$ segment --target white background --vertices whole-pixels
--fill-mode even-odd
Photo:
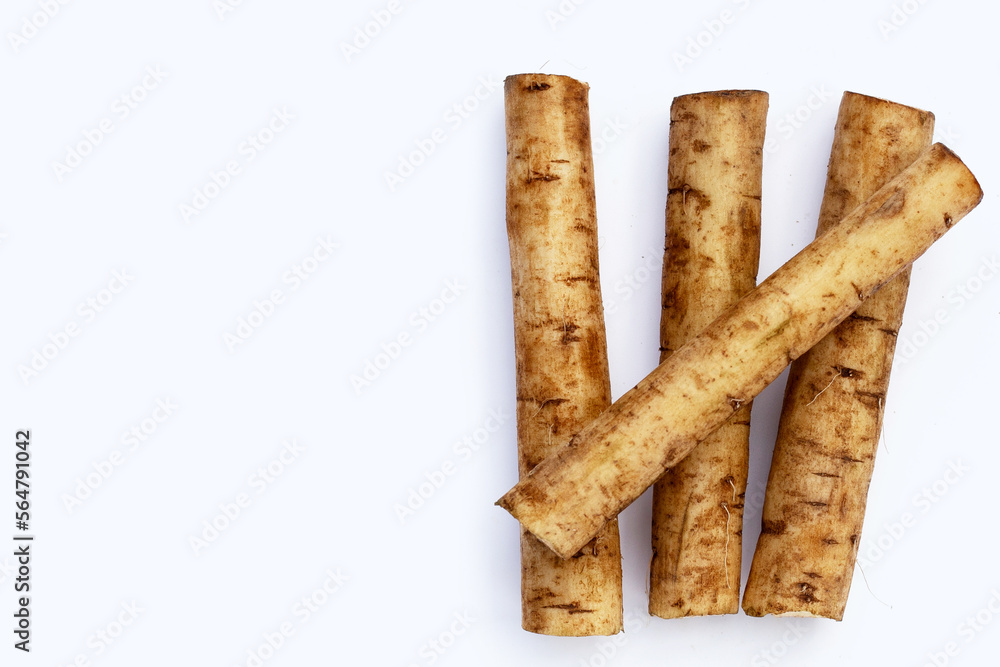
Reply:
[[[889,34],[894,7],[888,0],[805,3],[786,0],[697,3],[589,0],[555,23],[559,2],[482,3],[402,0],[401,11],[349,60],[342,50],[386,3],[244,2],[221,16],[211,0],[153,3],[100,0],[67,3],[16,50],[10,39],[40,8],[38,0],[9,0],[0,13],[3,138],[0,142],[0,407],[0,566],[0,664],[180,665],[249,665],[263,638],[286,622],[294,629],[266,665],[600,665],[923,664],[954,640],[957,665],[991,665],[1000,646],[1000,619],[985,611],[979,631],[961,625],[1000,591],[994,524],[1000,281],[988,261],[999,253],[996,146],[997,7],[994,3],[909,1]],[[517,523],[492,503],[516,481],[511,305],[504,200],[503,89],[479,86],[530,70],[567,74],[589,82],[593,130],[610,138],[595,157],[611,373],[617,398],[656,363],[669,104],[675,95],[722,88],[757,88],[770,92],[769,152],[765,161],[761,280],[806,244],[814,233],[840,94],[849,89],[932,110],[942,139],[964,158],[988,192],[985,201],[916,264],[900,345],[912,344],[906,364],[897,356],[861,550],[869,587],[858,571],[844,622],[726,617],[664,621],[646,616],[649,498],[644,496],[622,514],[626,623],[624,640],[538,638],[519,629]],[[32,432],[32,653],[13,650],[14,432]],[[784,376],[756,401],[744,548],[744,579],[755,542]],[[438,127],[447,139],[392,191],[384,177]],[[285,298],[235,351],[224,339],[276,288]],[[241,172],[187,223],[180,211],[232,159]],[[358,394],[350,380],[403,332],[411,342]],[[54,165],[107,118],[114,128],[61,180]],[[283,277],[312,253],[318,236],[340,245],[297,289]],[[405,521],[396,513],[412,490],[450,463],[453,474]],[[276,109],[287,109],[294,119],[250,160],[240,145],[267,126]],[[132,452],[121,437],[153,415],[159,398],[179,406]],[[260,494],[252,478],[293,438],[302,450]],[[305,619],[294,606],[323,585],[328,570],[348,579]],[[167,74],[124,118],[118,98],[142,84],[147,66]],[[243,492],[253,501],[223,531],[205,534],[205,525]],[[476,452],[454,448],[464,437],[478,436],[492,410],[508,417]],[[440,296],[456,280],[462,293],[423,328],[419,311]],[[143,611],[110,645],[98,638],[133,601]],[[959,462],[968,469],[932,503],[914,501]],[[674,61],[699,35],[704,47],[683,67]],[[131,279],[119,294],[101,293],[123,268]],[[50,356],[36,375],[21,376],[36,352]],[[105,480],[94,472],[117,450],[122,457]],[[91,321],[82,302],[113,297]],[[916,520],[902,535],[887,532],[906,512]],[[471,108],[460,124],[445,114],[457,104]],[[196,555],[190,539],[215,535]],[[59,338],[70,322],[79,335]]]

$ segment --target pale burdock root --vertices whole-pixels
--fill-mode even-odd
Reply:
[[[511,256],[517,391],[516,407],[519,471],[522,478],[610,405],[611,394],[602,299],[598,271],[598,239],[587,85],[565,76],[521,73],[505,80],[507,155],[507,225]],[[576,636],[616,634],[622,630],[622,576],[618,524],[613,520],[575,549],[570,559],[561,559],[522,527],[522,626],[527,631],[548,635]]]
[[[662,362],[756,285],[759,254],[763,148],[769,95],[759,91],[718,91],[676,97],[671,105],[665,242],[660,333]],[[659,479],[654,487],[652,518],[652,558],[650,568],[649,613],[663,618],[738,613],[741,574],[743,507],[749,464],[749,434],[751,402],[747,401],[729,420]]]
[[[749,616],[794,615],[842,619],[850,589],[885,406],[893,355],[906,299],[911,266],[860,306],[852,315],[791,366],[763,508],[762,525],[742,605]],[[822,234],[918,158],[931,144],[935,119],[929,112],[858,94],[846,93],[840,106],[817,233]]]
[[[972,173],[950,149],[937,143],[901,174],[803,250],[674,353],[643,380],[536,467],[497,502],[561,557],[573,556],[669,468],[681,461],[694,447],[773,381],[787,365],[817,343],[878,289],[906,267],[981,201],[983,193]]]

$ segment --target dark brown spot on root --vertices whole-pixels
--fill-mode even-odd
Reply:
[[[676,308],[679,308],[678,290],[679,288],[676,284],[674,287],[664,292],[661,303],[661,308],[664,310],[668,310]]]
[[[847,378],[859,378],[863,375],[860,371],[846,367],[840,366],[833,366],[834,370],[838,373],[840,377]]]
[[[819,574],[814,572],[804,572],[805,575],[815,579],[818,578],[822,578],[822,575]]]
[[[695,140],[692,145],[693,150],[698,153],[703,153],[711,149],[711,145],[703,141],[699,140]]]
[[[885,400],[886,395],[882,392],[877,392],[855,391],[853,394],[855,398],[864,402],[868,400],[874,401],[876,406],[880,406]]]
[[[546,598],[556,597],[556,593],[551,590],[547,589],[538,593],[538,594],[533,597],[529,598],[529,602],[538,602]]]
[[[787,528],[786,522],[782,520],[774,521],[763,520],[761,534],[774,535],[780,535],[784,533]]]
[[[546,605],[541,608],[548,609],[558,609],[567,611],[569,614],[590,613],[594,613],[594,610],[580,608],[578,601],[573,603],[554,605]]]
[[[952,217],[949,213],[944,213],[944,222],[945,226],[949,229],[955,224]]]
[[[548,182],[558,180],[561,178],[557,175],[551,174],[543,174],[539,172],[530,172],[526,182],[528,184],[535,182]]]
[[[562,279],[562,281],[568,284],[572,284],[582,282],[590,284],[597,284],[597,280],[593,276],[589,275],[582,276],[572,276]]]
[[[539,91],[543,91],[551,88],[551,85],[546,83],[533,81],[528,84],[525,88],[525,90],[533,92]]]
[[[580,337],[575,335],[575,333],[580,327],[572,323],[569,323],[562,326],[560,330],[564,333],[561,339],[561,343],[564,345],[580,341]]]
[[[827,538],[823,540],[823,543],[829,545],[833,545],[840,544],[838,543],[840,542],[835,539],[831,538]]]
[[[874,212],[873,217],[880,218],[890,218],[898,215],[905,205],[906,198],[905,191],[898,189],[889,196],[889,198]]]
[[[670,195],[682,197],[682,206],[686,207],[693,202],[695,206],[694,213],[697,214],[711,205],[711,200],[705,193],[685,183],[682,187],[668,188],[668,198]]]
[[[827,507],[828,503],[823,502],[819,501],[803,501],[803,504],[813,507]]]
[[[855,312],[850,315],[848,319],[856,321],[880,322],[881,320],[873,317],[861,315]]]
[[[550,405],[558,405],[566,402],[570,399],[560,398],[553,398],[539,399],[534,397],[522,396],[518,396],[516,401],[539,403],[539,410]]]
[[[800,591],[797,596],[800,601],[807,603],[813,603],[818,601],[814,594],[816,590],[815,586],[812,585],[807,582],[799,582],[798,585]]]
[[[840,475],[824,472],[813,472],[812,474],[819,477],[824,478],[840,478]]]
[[[769,332],[765,336],[757,346],[759,347],[764,344],[765,344],[774,338],[782,334],[782,333],[790,324],[791,320],[785,320],[777,325]],[[780,288],[775,288],[779,291],[787,296],[787,292]]]
[[[597,556],[598,551],[597,548],[597,543],[599,538],[594,538],[589,542],[578,552],[571,557],[573,559],[589,556]]]
[[[554,414],[551,418],[551,422],[549,430],[552,435],[556,435],[559,434],[559,429],[560,421],[558,415]]]
[[[882,129],[882,133],[889,139],[890,144],[895,144],[899,142],[901,133],[901,128],[896,125],[887,125]]]

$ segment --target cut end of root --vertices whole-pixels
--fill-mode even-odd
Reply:
[[[536,625],[522,622],[522,629],[531,633],[543,636],[566,637],[609,636],[620,634],[624,631],[623,624],[620,620],[617,624],[606,624],[606,627],[599,628],[587,627],[577,627],[573,625],[547,624],[543,623]]]
[[[851,91],[845,91],[842,98],[842,104],[857,103],[867,102],[869,104],[879,104],[889,108],[903,110],[909,110],[919,117],[921,124],[926,125],[934,122],[935,118],[933,113],[916,107],[905,105],[879,97]]]
[[[930,150],[937,151],[940,155],[942,160],[947,159],[952,159],[962,164],[968,173],[974,187],[975,194],[975,199],[970,206],[970,210],[980,204],[984,196],[982,188],[976,177],[968,168],[957,154],[944,144],[939,142],[934,144]]]
[[[522,83],[526,91],[533,92],[541,92],[550,89],[555,81],[561,81],[577,85],[581,85],[585,88],[589,89],[589,85],[572,77],[566,75],[539,73],[521,73],[507,76],[504,81],[505,88]]]
[[[807,611],[794,611],[778,612],[764,611],[757,609],[749,609],[744,606],[744,611],[747,616],[758,618],[762,618],[766,616],[773,616],[779,618],[820,618],[837,621],[841,621],[842,617],[840,618],[818,614]]]

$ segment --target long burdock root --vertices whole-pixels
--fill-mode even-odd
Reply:
[[[882,421],[897,332],[901,324],[910,274],[910,266],[865,302],[851,316],[791,366],[765,498],[762,533],[757,544],[742,607],[749,616],[794,615],[842,619],[851,584]],[[932,143],[933,114],[876,98],[846,92],[840,107],[817,234],[823,233],[909,165]]]
[[[708,325],[724,310],[755,287],[759,260],[763,146],[768,104],[768,94],[758,91],[717,91],[677,97],[671,106],[665,251],[663,267],[660,362]],[[677,465],[666,472],[654,486],[649,613],[663,618],[738,613],[741,570],[743,507],[748,470],[751,402],[745,403],[730,420],[702,442]]]
[[[598,240],[588,105],[588,86],[569,77],[537,74],[509,76],[505,82],[507,153],[507,223],[511,256],[516,368],[519,469],[522,478],[609,406],[611,394],[601,293],[598,272]],[[622,577],[618,525],[614,520],[563,560],[522,528],[522,627],[539,634],[571,636],[616,634],[622,630]]]
[[[952,151],[939,143],[839,223],[809,245],[677,351],[557,451],[549,456],[497,502],[564,559],[573,556],[625,507],[776,378],[789,363],[806,352],[858,308],[861,303],[913,261],[982,200],[982,190],[973,175]]]

